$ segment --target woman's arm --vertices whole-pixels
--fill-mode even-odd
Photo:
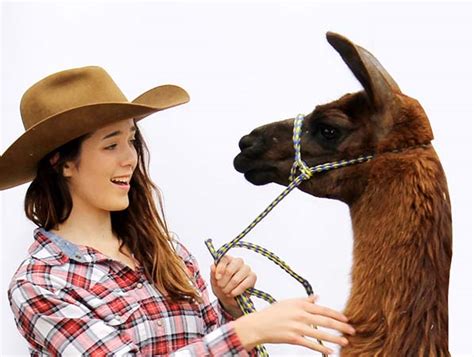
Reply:
[[[344,333],[353,335],[355,331],[347,322],[347,318],[339,312],[315,304],[316,297],[311,297],[283,300],[273,304],[263,310],[242,317],[230,323],[234,328],[241,342],[246,350],[250,350],[260,343],[284,343],[302,346],[320,352],[331,354],[332,350],[307,337],[345,346],[348,342],[346,338],[314,328],[313,326],[326,327]]]
[[[204,352],[221,356],[246,355],[246,351],[253,353],[256,345],[266,343],[282,343],[298,345],[320,352],[333,353],[330,349],[306,337],[344,345],[349,342],[344,337],[317,329],[312,326],[325,327],[343,333],[354,334],[355,330],[347,323],[348,319],[342,313],[315,304],[316,298],[313,296],[304,298],[284,300],[273,304],[261,311],[240,317],[232,321],[222,319],[218,322],[212,315],[219,313],[218,309],[213,309],[208,296],[206,285],[200,274],[196,259],[181,245],[180,253],[193,276],[195,284],[200,291],[203,299],[201,309],[209,331],[213,331],[201,341],[196,341],[196,345],[191,344],[179,351],[192,351],[192,355],[202,355],[194,348],[200,348],[199,352]],[[233,296],[237,293],[241,293],[247,284],[255,284],[254,280],[245,280],[251,275],[248,270],[241,262],[230,264],[237,259],[229,257],[227,261],[223,266],[229,267],[227,276],[221,284],[217,284],[220,293]],[[206,338],[211,335],[219,336],[219,340],[223,342],[227,339],[222,337],[225,332],[236,345],[223,343],[218,347],[222,349],[212,350],[212,344],[207,343]],[[215,269],[211,268],[211,279],[218,280],[216,276],[218,271],[223,276],[226,269],[219,267]],[[236,348],[238,352],[232,353],[232,348]],[[239,277],[232,282],[232,278],[237,275]],[[243,270],[244,274],[238,274]]]

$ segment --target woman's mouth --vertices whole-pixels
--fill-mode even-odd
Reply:
[[[124,190],[128,190],[130,189],[130,185],[128,184],[124,184],[112,183],[118,188]]]
[[[130,185],[128,179],[120,179],[116,178],[118,179],[111,179],[112,184],[113,184],[118,188],[124,190],[128,190],[130,189]]]

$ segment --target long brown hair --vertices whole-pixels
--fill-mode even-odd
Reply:
[[[129,205],[125,210],[111,212],[112,231],[120,238],[120,251],[125,244],[133,253],[135,257],[143,266],[148,280],[153,282],[156,288],[173,300],[193,300],[201,302],[201,298],[190,280],[190,275],[182,260],[176,253],[171,243],[172,238],[165,223],[161,194],[148,175],[149,159],[149,151],[138,127],[137,127],[134,144],[138,157],[138,164],[131,178],[129,196]],[[62,174],[64,166],[67,161],[73,161],[79,166],[82,141],[90,137],[90,133],[71,141],[45,156],[39,163],[36,176],[30,185],[26,193],[24,207],[26,216],[38,226],[48,230],[55,228],[69,217],[73,204],[67,180]]]

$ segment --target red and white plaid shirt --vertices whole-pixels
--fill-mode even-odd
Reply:
[[[233,317],[225,312],[218,301],[210,302],[206,285],[200,274],[196,260],[181,243],[175,241],[176,250],[194,276],[194,282],[200,291],[204,303],[172,302],[165,300],[158,290],[148,282],[141,266],[134,271],[119,261],[110,259],[92,247],[77,245],[39,227],[34,234],[35,240],[27,252],[31,255],[22,262],[12,279],[8,291],[8,297],[19,331],[29,343],[31,356],[60,355],[114,356],[125,355],[143,356],[162,355],[185,356],[248,356],[233,328],[228,323]]]

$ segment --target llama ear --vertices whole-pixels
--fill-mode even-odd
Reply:
[[[397,84],[386,70],[382,66],[376,58],[368,51],[361,47],[356,45],[346,38],[336,33],[331,32],[327,32],[326,36],[328,41],[336,50],[362,85],[369,97],[376,110],[381,111],[389,110],[396,100],[395,93],[401,92]]]

